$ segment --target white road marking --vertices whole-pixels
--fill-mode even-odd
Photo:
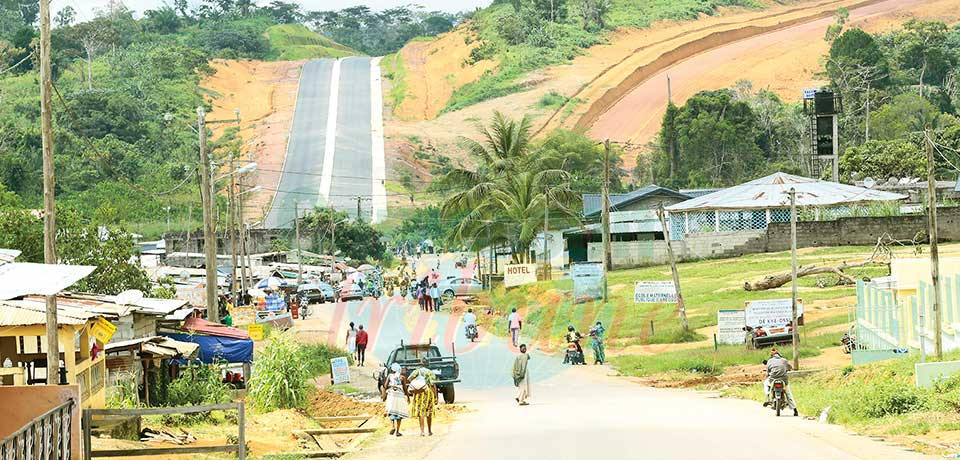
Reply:
[[[337,121],[339,87],[341,59],[337,59],[334,63],[331,73],[331,80],[325,143],[322,172],[319,190],[318,204],[324,206],[330,203],[330,194],[334,162]],[[325,202],[320,202],[320,200],[325,200]]]
[[[387,216],[387,203],[385,185],[386,180],[382,105],[383,103],[380,62],[381,57],[377,57],[371,60],[370,67],[371,91],[371,132],[372,168],[371,172],[372,182],[372,223],[382,222]]]

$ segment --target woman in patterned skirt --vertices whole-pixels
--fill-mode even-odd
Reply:
[[[405,390],[406,385],[402,368],[398,363],[391,364],[391,372],[387,379],[386,397],[385,406],[385,415],[391,420],[391,426],[390,435],[401,436],[400,427],[402,419],[409,417],[408,397]]]
[[[435,383],[436,377],[432,370],[427,368],[428,362],[425,357],[421,359],[420,367],[412,372],[408,377],[408,384],[414,384],[409,388],[413,394],[413,398],[411,406],[411,416],[419,418],[421,432],[421,436],[425,436],[424,431],[424,422],[426,421],[427,435],[432,436],[432,419],[435,413],[436,405],[438,400],[437,393],[437,389]],[[421,388],[416,388],[418,383],[425,383]],[[423,379],[423,382],[414,382],[418,379]]]

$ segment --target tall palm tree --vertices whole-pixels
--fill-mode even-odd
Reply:
[[[530,247],[538,232],[542,230],[544,214],[548,206],[554,218],[576,220],[576,214],[570,206],[580,198],[570,189],[571,174],[559,169],[546,168],[536,152],[531,149],[530,138],[531,126],[528,117],[516,122],[496,112],[489,128],[481,129],[485,142],[463,141],[463,145],[477,162],[477,168],[473,170],[459,169],[451,171],[442,179],[445,184],[459,185],[458,190],[445,201],[442,210],[443,218],[462,216],[452,232],[451,239],[471,246],[472,251],[491,245],[504,245],[512,248],[514,262],[528,262]]]

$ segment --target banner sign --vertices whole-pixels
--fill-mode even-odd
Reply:
[[[720,344],[745,344],[745,333],[744,329],[745,323],[745,310],[719,310],[717,314],[718,326],[717,339]]]
[[[605,278],[602,262],[582,262],[571,264],[571,276],[573,280],[574,288],[574,302],[582,302],[599,299],[603,298],[604,276]]]
[[[638,281],[635,285],[635,303],[677,303],[677,298],[675,284],[671,281]]]
[[[251,339],[255,341],[260,341],[264,339],[264,326],[261,324],[249,324],[248,327],[248,333]]]
[[[754,328],[760,326],[766,328],[785,326],[792,321],[792,303],[791,299],[772,299],[768,300],[745,301],[745,324]],[[803,326],[803,305],[801,299],[797,299],[797,306],[798,324]]]
[[[537,281],[537,264],[514,264],[505,266],[504,283],[505,287],[513,287],[533,283]]]
[[[334,385],[344,383],[350,382],[350,376],[348,358],[346,357],[338,357],[330,359],[331,365],[331,380]]]

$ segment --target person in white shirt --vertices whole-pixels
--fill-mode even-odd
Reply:
[[[474,325],[474,327],[477,323],[477,316],[473,313],[472,309],[468,309],[468,311],[463,317],[463,321],[465,325]]]
[[[515,348],[518,344],[519,339],[520,331],[522,327],[522,319],[520,315],[514,307],[511,313],[508,317],[508,325],[511,335],[512,343]]]

